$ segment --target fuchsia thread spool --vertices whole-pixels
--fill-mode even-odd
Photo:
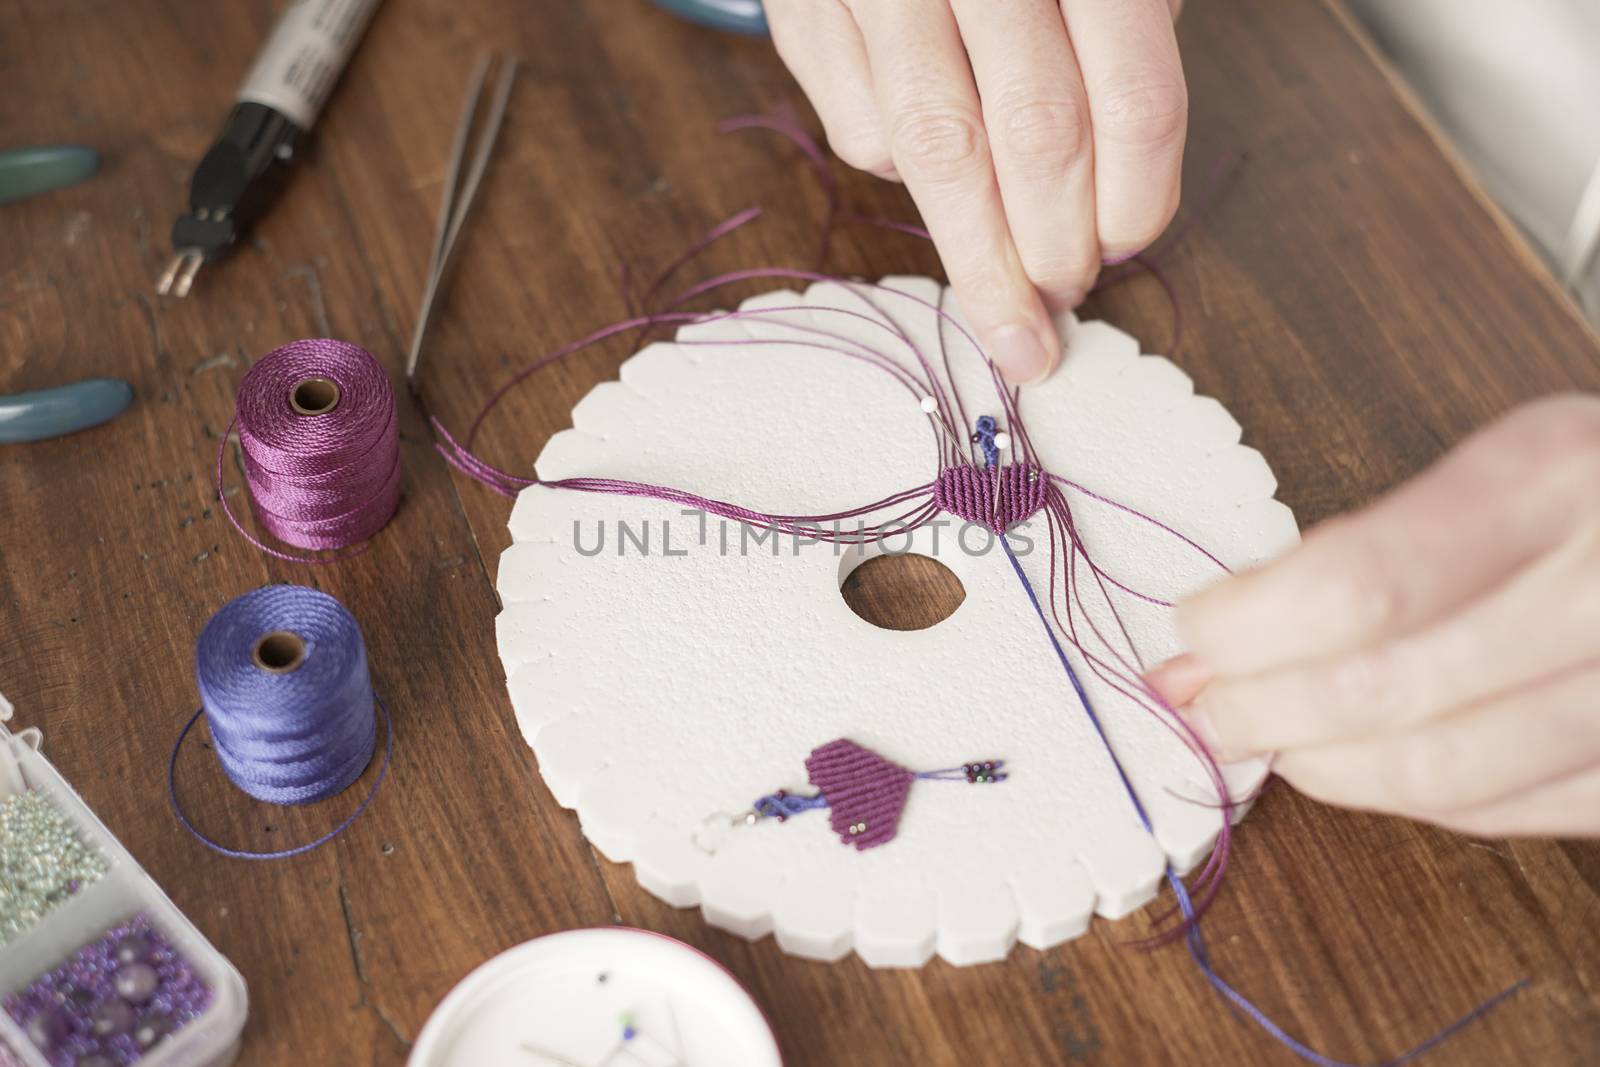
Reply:
[[[399,502],[401,480],[396,399],[387,376],[372,354],[357,345],[330,339],[310,339],[290,343],[265,354],[242,379],[236,399],[236,414],[246,479],[260,525],[279,540],[306,550],[341,549],[371,537],[391,518]],[[241,532],[261,549],[281,558],[296,559],[259,542],[240,526]],[[219,489],[223,464],[219,454]]]

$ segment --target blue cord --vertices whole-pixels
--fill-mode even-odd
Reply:
[[[996,421],[992,416],[984,415],[976,419],[974,438],[984,455],[986,468],[993,469],[998,466],[998,447],[995,441],[997,426]]]
[[[773,817],[784,819],[807,811],[829,807],[829,803],[821,793],[807,796],[779,792],[761,797],[753,803],[754,810],[763,817]]]

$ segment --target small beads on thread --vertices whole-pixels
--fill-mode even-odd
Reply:
[[[984,761],[965,764],[962,769],[968,783],[972,784],[1004,782],[1009,775],[998,770],[1003,765],[1003,761]]]

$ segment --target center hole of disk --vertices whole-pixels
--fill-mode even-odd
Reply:
[[[959,578],[947,567],[932,557],[913,553],[878,555],[859,564],[848,574],[840,588],[841,596],[856,615],[874,626],[892,630],[918,630],[930,628],[950,617],[965,599],[965,590]]]
[[[313,416],[327,413],[336,407],[340,399],[340,388],[334,381],[321,377],[312,377],[297,382],[290,394],[291,407],[301,415]]]
[[[305,660],[306,646],[303,638],[296,633],[280,630],[265,634],[256,643],[253,650],[253,660],[258,667],[272,673],[286,673],[297,669]]]

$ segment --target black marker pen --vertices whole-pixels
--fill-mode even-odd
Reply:
[[[158,293],[186,296],[202,264],[221,257],[270,205],[295,157],[300,138],[309,131],[381,0],[292,0],[243,84],[219,137],[199,163],[191,179],[189,211],[177,219],[172,230],[173,255],[157,282]]]

